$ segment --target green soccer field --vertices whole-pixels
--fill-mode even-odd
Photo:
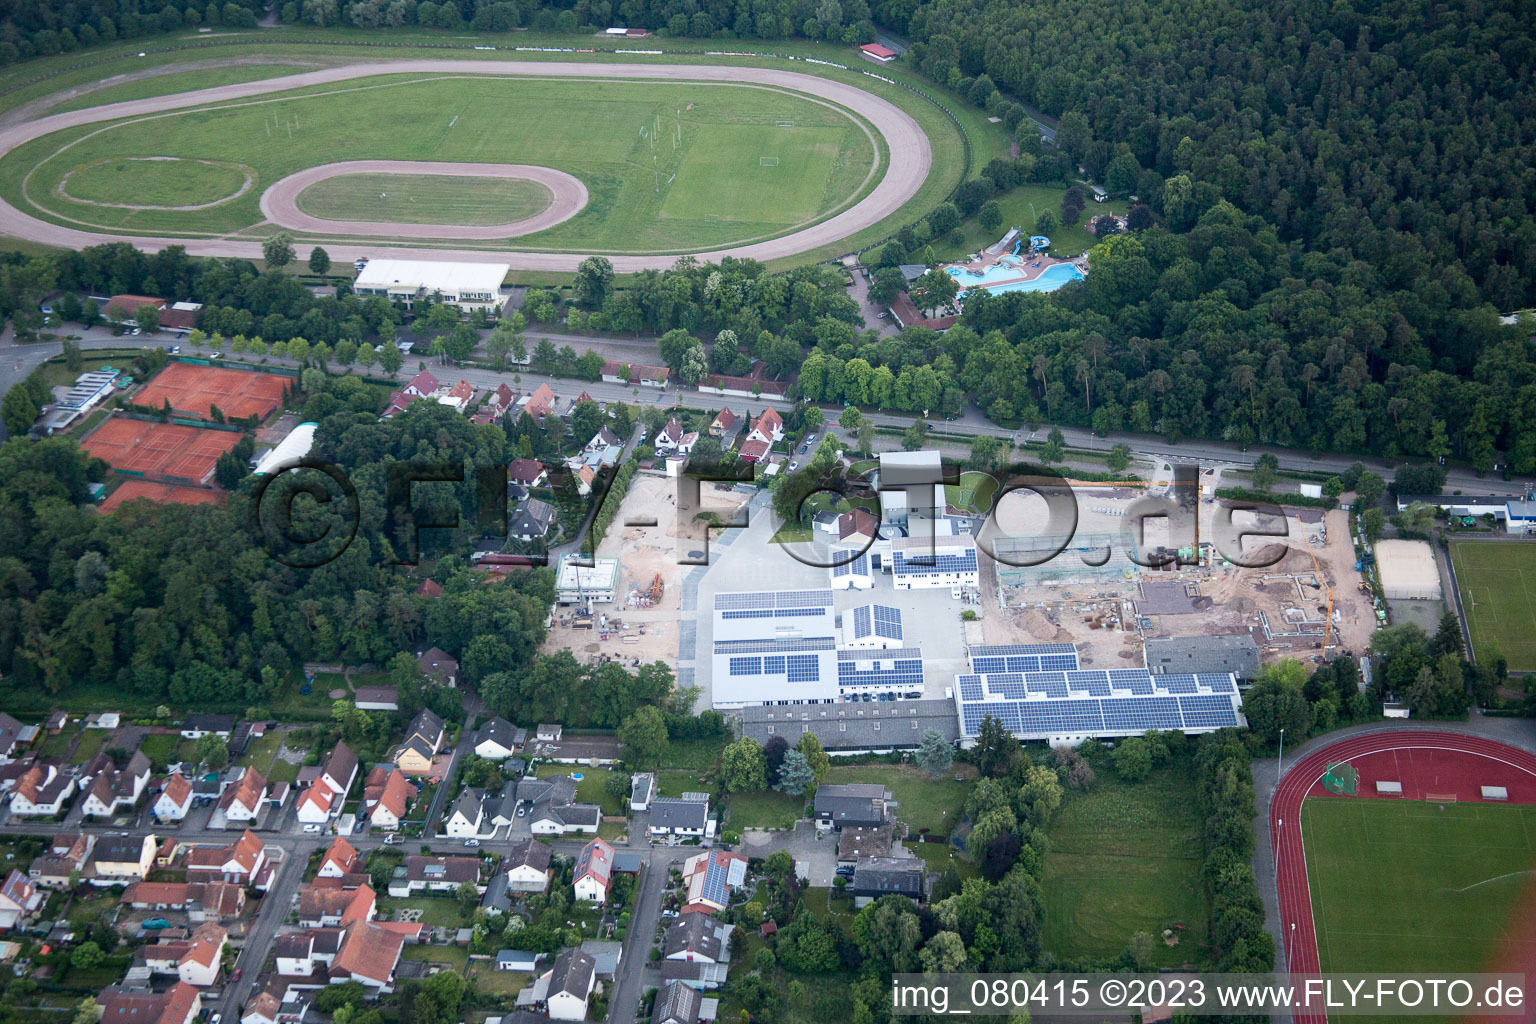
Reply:
[[[1044,947],[1058,957],[1103,960],[1118,957],[1136,932],[1145,932],[1159,939],[1164,929],[1175,929],[1180,941],[1171,947],[1157,940],[1152,963],[1161,968],[1200,963],[1206,954],[1207,912],[1200,874],[1203,856],[1189,760],[1177,758],[1172,765],[1155,770],[1142,784],[1125,784],[1104,770],[1087,794],[1069,794],[1049,829],[1050,846],[1041,881],[1044,896],[1042,939]]]
[[[1450,552],[1475,654],[1480,659],[1491,659],[1501,651],[1511,670],[1536,670],[1536,546],[1506,542],[1461,542],[1451,542]]]
[[[548,188],[536,182],[519,179],[412,174],[383,174],[361,173],[323,179],[300,192],[295,203],[302,212],[328,220],[386,220],[391,222],[465,225],[510,223],[536,214],[548,207],[553,197]]]
[[[850,111],[779,89],[723,84],[388,76],[62,132],[22,146],[0,162],[0,194],[29,212],[73,225],[145,233],[239,235],[262,223],[259,194],[276,180],[314,165],[363,159],[537,164],[570,172],[588,186],[589,204],[577,217],[537,234],[517,238],[517,245],[552,250],[681,252],[784,234],[843,208],[873,186],[884,163],[878,135]],[[448,224],[486,213],[495,223],[522,198],[482,198],[483,180],[439,178],[417,184],[443,205]],[[326,191],[308,199],[354,215],[367,207],[360,186],[352,196]],[[102,204],[166,205],[141,198],[146,188],[186,205],[216,203],[199,210],[136,210]],[[195,161],[246,165],[255,173],[254,187],[235,197],[228,169]],[[176,175],[174,189],[153,182],[116,189],[112,183],[121,175],[152,176],[158,171]],[[69,197],[55,188],[70,172]],[[409,223],[433,222],[412,212]]]
[[[1302,827],[1321,969],[1325,972],[1489,971],[1498,946],[1517,916],[1532,909],[1522,901],[1530,894],[1536,862],[1536,807],[1515,805],[1443,804],[1397,800],[1313,798],[1302,804]]]

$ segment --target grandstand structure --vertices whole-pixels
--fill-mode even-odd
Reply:
[[[962,745],[970,745],[980,732],[984,717],[994,717],[1018,739],[1046,741],[1052,745],[1075,745],[1087,739],[1118,738],[1162,729],[1197,734],[1244,725],[1239,692],[1233,674],[1151,674],[1146,668],[1095,670],[1081,668],[1076,648],[1070,644],[974,645],[967,651],[971,671],[957,675],[953,690]]]
[[[789,591],[718,592],[714,598],[713,617],[711,695],[714,708],[731,709],[763,705],[808,704],[921,698],[925,689],[922,649],[904,647],[900,610],[870,603],[846,610],[839,623],[831,588]]]

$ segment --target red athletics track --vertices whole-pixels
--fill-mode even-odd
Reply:
[[[1536,803],[1536,755],[1496,741],[1455,733],[1421,730],[1383,731],[1346,739],[1309,753],[1287,768],[1271,799],[1269,815],[1284,945],[1277,968],[1296,973],[1319,973],[1320,967],[1300,821],[1301,802],[1308,796],[1330,796],[1319,781],[1329,765],[1348,760],[1358,772],[1357,796],[1374,798],[1376,780],[1401,781],[1404,794],[1393,799],[1427,799],[1429,795],[1454,795],[1458,801],[1481,801],[1481,785],[1507,786],[1511,803]],[[1324,1024],[1326,1014],[1295,1014],[1295,1024]]]

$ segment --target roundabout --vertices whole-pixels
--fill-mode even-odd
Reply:
[[[933,165],[932,143],[912,115],[894,103],[854,84],[773,67],[410,59],[359,64],[64,112],[0,130],[0,234],[73,248],[123,240],[148,251],[180,244],[194,255],[260,258],[262,236],[279,226],[343,259],[395,256],[509,263],[514,269],[573,270],[586,255],[602,253],[622,272],[669,268],[678,257],[780,259],[832,246],[891,217],[919,195]],[[253,188],[184,207],[113,199],[90,214],[60,207],[56,185],[69,169],[105,159],[137,162],[151,143],[180,161],[218,163],[233,139],[256,172]],[[399,176],[422,192],[462,199],[466,209],[437,218],[420,209],[390,209],[381,175]],[[505,187],[506,195],[469,212],[488,184]],[[377,208],[363,203],[365,186],[380,185]],[[383,152],[400,159],[348,159]]]

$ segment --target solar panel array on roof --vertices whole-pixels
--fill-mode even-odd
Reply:
[[[907,552],[900,549],[893,551],[893,571],[896,576],[935,574],[970,573],[979,570],[976,549],[971,547],[963,549],[958,553],[939,551],[927,553],[914,553],[909,557]]]
[[[715,654],[720,655],[729,655],[759,653],[778,653],[833,650],[837,646],[833,637],[786,637],[756,640],[721,640],[715,642]]]
[[[981,678],[977,675],[971,674],[957,676],[957,684],[960,691],[961,700],[966,702],[979,701],[983,699],[984,695]]]
[[[770,619],[824,617],[831,613],[829,608],[817,606],[817,607],[770,609],[741,609],[720,611],[720,618],[726,620],[753,619]]]
[[[1076,659],[1077,653],[1075,646],[1071,644],[1048,643],[1044,644],[998,645],[976,645],[969,648],[972,656],[1059,655],[1068,655]]]
[[[889,652],[867,652],[871,657],[850,658],[845,656],[862,652],[840,652],[838,667],[839,684],[843,686],[874,686],[889,687],[904,690],[922,690],[924,683],[922,656],[893,658],[888,656]],[[900,652],[908,655],[915,652]]]
[[[861,554],[855,558],[845,563],[837,564],[832,567],[832,572],[834,579],[851,575],[871,575],[869,560],[867,554]]]
[[[1187,728],[1219,728],[1238,725],[1236,713],[1229,697],[1222,695],[1179,696],[1178,701]]]
[[[1159,677],[1157,681],[1161,688],[1172,694],[1192,694],[1199,693],[1199,688],[1193,675],[1171,674]]]
[[[854,637],[859,638],[870,636],[872,632],[872,614],[869,606],[860,606],[853,609],[854,623]]]
[[[791,655],[786,658],[786,671],[787,681],[791,683],[802,682],[816,682],[820,680],[820,672],[819,661],[814,655]]]
[[[733,610],[808,608],[815,607],[831,608],[833,604],[832,591],[825,589],[798,591],[774,591],[724,592],[715,594],[715,610],[721,612]]]
[[[1155,696],[1144,698],[1121,698],[1100,702],[1106,728],[1126,733],[1143,732],[1150,729],[1171,730],[1183,729],[1184,725],[1176,698]]]
[[[880,636],[899,641],[903,639],[902,617],[899,609],[887,606],[874,605],[873,612],[875,633]]]

